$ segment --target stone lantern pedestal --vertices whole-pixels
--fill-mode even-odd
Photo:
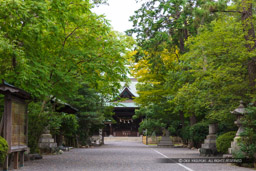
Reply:
[[[230,112],[235,115],[236,115],[237,119],[234,123],[237,125],[238,129],[238,130],[235,137],[234,136],[234,140],[231,143],[231,148],[228,149],[229,154],[233,154],[235,152],[240,150],[239,141],[241,138],[240,134],[243,132],[244,132],[244,128],[242,124],[241,120],[244,116],[246,113],[245,107],[243,101],[240,101],[240,104],[238,108],[233,111]]]
[[[49,153],[53,152],[53,150],[57,147],[57,143],[55,143],[53,137],[52,139],[52,135],[51,135],[49,130],[48,129],[47,127],[44,132],[41,136],[40,141],[39,139],[39,143],[38,145],[41,152],[42,153]]]
[[[215,155],[217,154],[216,141],[217,135],[216,137],[217,129],[217,124],[209,124],[209,135],[207,135],[206,139],[205,139],[203,144],[201,146],[200,151],[200,155],[205,155],[203,156],[211,155]]]

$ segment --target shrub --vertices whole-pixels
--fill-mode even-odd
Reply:
[[[234,138],[236,133],[235,131],[231,131],[226,133],[225,133],[219,136],[216,141],[217,151],[224,154],[227,153],[228,153],[228,148],[230,148],[231,144],[231,142]]]
[[[244,153],[244,156],[249,158],[249,159],[253,160],[254,163],[256,163],[256,155],[255,157],[256,149],[256,107],[254,102],[253,104],[249,104],[246,111],[248,112],[242,120],[242,123],[245,131],[240,134],[241,138],[241,140],[239,144],[241,152]]]
[[[0,163],[3,163],[7,154],[8,148],[8,144],[6,140],[0,136]]]
[[[189,130],[190,140],[192,140],[194,144],[194,146],[198,148],[198,146],[199,148],[208,134],[209,132],[208,123],[204,122],[200,122],[198,123],[197,123],[191,126]]]
[[[190,130],[190,126],[185,126],[187,127],[182,128],[180,134],[183,141],[183,142],[187,144],[189,139],[190,139],[190,135],[189,134]]]

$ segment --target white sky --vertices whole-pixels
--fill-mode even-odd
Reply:
[[[108,4],[110,5],[100,5],[99,7],[95,7],[92,11],[98,14],[105,14],[106,18],[111,21],[110,22],[114,30],[117,31],[124,33],[124,31],[125,31],[132,28],[132,22],[129,22],[129,17],[133,15],[136,10],[140,8],[142,3],[140,2],[136,3],[136,1],[134,0],[108,0]]]

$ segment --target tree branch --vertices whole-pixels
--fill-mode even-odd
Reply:
[[[215,13],[216,12],[220,12],[233,13],[242,13],[240,11],[232,10],[225,11],[227,10],[221,11],[217,10],[213,10],[209,12]]]
[[[63,49],[65,45],[68,38],[72,35],[73,35],[73,33],[80,27],[76,27],[70,34],[65,37],[64,41],[62,47],[63,45],[62,49]]]

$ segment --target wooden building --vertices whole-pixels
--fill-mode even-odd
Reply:
[[[116,102],[111,102],[111,105],[115,106],[114,111],[115,115],[113,117],[115,120],[115,122],[107,121],[105,123],[105,128],[104,135],[107,136],[140,136],[138,130],[141,119],[134,119],[132,118],[135,113],[135,109],[139,107],[134,103],[133,99],[139,95],[136,92],[136,87],[137,79],[133,78],[130,78],[131,81],[129,85],[130,86],[123,84],[123,88],[120,92],[120,99],[124,99],[124,100],[120,102],[114,101]]]

